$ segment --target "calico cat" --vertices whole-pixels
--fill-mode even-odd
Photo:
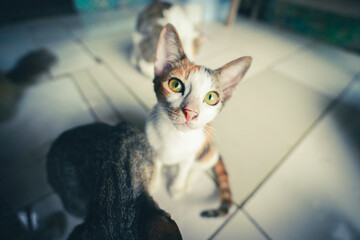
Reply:
[[[48,71],[49,71],[50,67],[54,65],[56,61],[56,57],[46,49],[40,49],[31,52],[22,57],[17,63],[15,67],[6,74],[0,73],[0,122],[10,119],[14,115],[16,111],[17,105],[25,89],[36,81],[40,75]]]
[[[167,23],[171,23],[176,26],[183,41],[184,47],[189,56],[191,57],[196,54],[200,44],[206,39],[197,28],[201,20],[201,9],[197,8],[190,4],[182,6],[177,4],[172,4],[168,2],[160,1],[153,1],[146,9],[139,14],[136,25],[136,30],[133,36],[133,49],[131,59],[132,64],[138,68],[141,72],[150,77],[153,77],[154,73],[154,66],[157,43],[162,29]]]
[[[145,134],[125,121],[115,126],[97,123],[79,127],[65,132],[53,143],[47,157],[47,170],[49,183],[60,197],[66,210],[76,216],[85,218],[85,222],[76,227],[68,239],[104,239],[132,239],[150,240],[171,239],[178,240],[182,239],[177,225],[166,212],[161,209],[148,194],[147,189],[150,185],[153,173],[153,152],[146,139]]]
[[[207,217],[225,215],[232,203],[230,189],[227,174],[221,157],[212,140],[211,128],[210,123],[220,111],[224,104],[230,97],[233,90],[243,77],[249,68],[252,61],[251,57],[242,57],[231,62],[216,70],[212,70],[202,66],[195,65],[187,57],[176,29],[169,23],[162,30],[157,47],[155,69],[154,88],[158,102],[152,110],[146,124],[146,131],[148,140],[155,152],[157,174],[155,188],[159,181],[160,171],[163,165],[178,165],[178,173],[168,190],[171,196],[176,197],[183,195],[189,173],[193,169],[213,169],[219,185],[221,197],[221,203],[219,209],[204,211],[201,215]]]

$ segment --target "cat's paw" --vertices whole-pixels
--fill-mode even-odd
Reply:
[[[184,188],[186,187],[180,187],[175,185],[171,185],[173,186],[170,186],[169,191],[170,196],[174,199],[177,199],[181,198],[184,194],[186,189]]]

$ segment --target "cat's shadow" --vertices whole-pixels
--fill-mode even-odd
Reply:
[[[57,57],[53,53],[46,49],[36,49],[38,50],[31,51],[22,56],[16,63],[14,67],[9,71],[5,73],[0,72],[0,122],[10,121],[17,114],[18,106],[21,100],[26,89],[30,86],[38,82],[41,76],[49,72],[51,67],[58,61]]]

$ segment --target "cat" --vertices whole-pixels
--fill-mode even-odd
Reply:
[[[0,122],[8,120],[12,118],[16,112],[18,103],[23,93],[27,87],[35,83],[35,81],[39,78],[41,74],[48,72],[51,66],[52,66],[56,63],[57,59],[52,53],[45,49],[40,49],[33,51],[20,58],[15,67],[6,74],[0,72]]]
[[[205,217],[214,217],[227,214],[232,203],[231,194],[227,173],[220,155],[212,139],[210,123],[220,111],[224,104],[231,96],[233,90],[244,76],[251,64],[252,57],[242,57],[230,62],[215,71],[205,67],[196,65],[190,61],[186,55],[178,33],[173,25],[169,24],[162,29],[157,47],[155,67],[154,88],[158,102],[151,111],[145,127],[148,140],[155,152],[156,164],[156,176],[152,191],[156,191],[159,182],[162,165],[178,165],[178,173],[169,188],[170,195],[174,197],[180,197],[184,192],[189,173],[193,169],[213,169],[219,185],[221,198],[220,208],[214,210],[204,211],[201,215]]]
[[[150,240],[171,239],[178,240],[182,239],[179,229],[168,213],[161,209],[147,192],[153,176],[153,152],[146,139],[146,135],[128,122],[122,122],[115,126],[111,126],[103,123],[96,123],[75,128],[67,131],[60,135],[51,146],[47,156],[47,173],[48,181],[54,190],[60,197],[65,208],[71,214],[85,219],[84,223],[76,226],[68,239],[133,239]]]
[[[183,40],[184,47],[190,57],[191,57],[197,53],[198,49],[202,42],[206,41],[206,38],[197,28],[201,21],[201,9],[197,8],[194,4],[187,4],[183,6],[162,1],[154,1],[138,15],[136,26],[136,30],[133,36],[133,48],[131,58],[131,63],[135,66],[144,74],[152,78],[154,74],[154,66],[157,42],[162,29],[167,23],[171,23],[176,26]]]

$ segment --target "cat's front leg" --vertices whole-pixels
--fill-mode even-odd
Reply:
[[[180,197],[184,194],[186,189],[186,185],[190,171],[193,165],[194,161],[192,159],[191,161],[187,160],[188,161],[183,161],[178,164],[178,172],[171,185],[170,184],[169,192],[172,198],[178,198]]]

